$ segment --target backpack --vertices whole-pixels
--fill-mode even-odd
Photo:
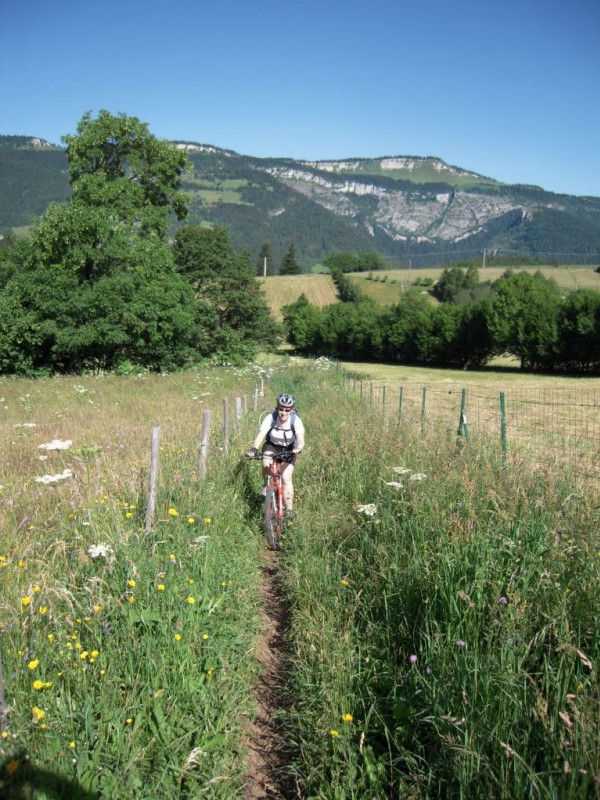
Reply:
[[[297,417],[296,411],[292,411],[290,418],[291,431],[292,433],[292,438],[290,442],[286,442],[286,446],[292,446],[295,444],[296,438],[295,422]],[[271,431],[276,428],[277,418],[278,420],[278,413],[276,408],[272,413],[271,426],[267,434],[267,439],[271,442],[270,435]],[[278,430],[282,430],[280,427]]]

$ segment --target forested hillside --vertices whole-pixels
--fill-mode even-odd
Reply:
[[[276,268],[292,242],[304,272],[334,251],[356,253],[374,251],[385,257],[390,266],[429,267],[461,258],[481,256],[483,251],[537,256],[562,263],[596,263],[600,261],[600,198],[559,195],[532,186],[506,185],[430,157],[389,157],[328,162],[303,162],[290,159],[260,159],[207,145],[179,142],[176,147],[186,151],[194,170],[183,175],[182,188],[189,200],[189,224],[227,227],[232,245],[256,257],[265,242],[270,243]],[[52,201],[63,202],[69,194],[66,151],[29,137],[0,136],[0,234],[30,224]]]

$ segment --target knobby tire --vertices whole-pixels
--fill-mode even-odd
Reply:
[[[275,550],[279,549],[282,530],[282,520],[279,519],[277,513],[277,492],[275,486],[271,485],[267,487],[265,499],[264,522],[264,530],[267,542],[270,549]]]

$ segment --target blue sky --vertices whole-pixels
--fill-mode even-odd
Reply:
[[[506,182],[537,184],[550,191],[600,196],[600,3],[596,0],[514,0],[503,1],[373,0],[369,2],[310,0],[294,4],[264,0],[259,4],[236,0],[125,0],[94,3],[83,0],[3,0],[0,9],[0,133],[39,136],[57,144],[64,134],[73,134],[84,112],[104,109],[141,118],[156,136],[211,144],[253,156],[286,156],[298,159],[334,159],[396,155],[437,156],[450,163]]]

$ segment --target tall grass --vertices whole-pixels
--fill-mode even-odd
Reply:
[[[422,435],[389,421],[346,389],[340,372],[310,368],[276,369],[268,392],[292,391],[308,431],[308,448],[296,466],[297,517],[286,536],[278,568],[289,613],[284,702],[278,717],[288,765],[281,782],[298,798],[583,798],[596,796],[600,771],[600,711],[597,670],[600,647],[600,550],[597,499],[561,475],[505,471],[495,450],[458,448],[454,435],[428,427]],[[260,591],[264,554],[256,464],[239,464],[239,453],[252,442],[261,410],[247,414],[224,456],[219,414],[223,396],[251,395],[258,376],[254,371],[217,370],[180,376],[4,382],[0,385],[3,459],[0,469],[0,631],[6,712],[0,736],[0,793],[8,798],[234,798],[247,792],[246,730],[255,713],[256,643],[260,628]],[[149,535],[143,521],[151,425],[161,425],[162,441],[158,519]],[[196,471],[202,409],[212,407],[213,423],[207,479],[199,482]],[[73,440],[67,450],[39,449],[54,439]],[[35,477],[74,473],[47,485]]]
[[[287,591],[293,611],[292,640],[295,652],[290,685],[289,734],[301,796],[322,798],[397,797],[573,797],[595,797],[599,776],[599,704],[598,689],[600,554],[596,502],[557,475],[505,474],[494,452],[465,452],[441,429],[423,437],[386,423],[345,395],[340,387],[322,391],[318,414],[311,419],[311,440],[318,444],[305,461],[302,530],[297,530],[285,553]],[[373,517],[357,510],[357,505],[375,504]]]

